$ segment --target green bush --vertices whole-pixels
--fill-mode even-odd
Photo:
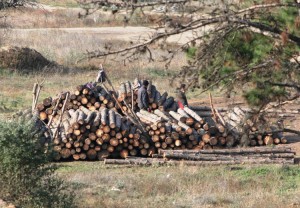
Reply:
[[[56,166],[50,163],[51,159],[51,151],[40,144],[40,134],[36,131],[32,122],[16,122],[0,121],[0,188],[0,198],[12,203],[19,207],[45,207],[49,208],[54,207],[74,207],[73,201],[66,185],[55,174]]]

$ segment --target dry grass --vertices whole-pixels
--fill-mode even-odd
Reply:
[[[64,4],[58,1],[53,3],[54,4],[49,3],[50,7],[46,5],[35,8],[30,7],[18,9],[10,9],[6,11],[0,11],[0,14],[9,14],[5,20],[6,26],[13,28],[68,28],[87,27],[124,26],[124,21],[125,11],[114,15],[110,10],[106,11],[100,10],[84,18],[79,18],[79,13],[84,14],[85,11],[72,2]],[[131,26],[147,26],[155,24],[159,21],[161,14],[151,14],[144,16],[141,12],[137,11],[133,15],[130,22],[126,25]]]
[[[61,168],[58,171],[59,175],[73,184],[77,191],[76,199],[79,207],[191,207],[281,207],[300,207],[300,171],[299,167],[264,166],[245,166],[229,167],[225,166],[211,167],[188,167],[184,166],[174,167],[133,167],[129,168],[118,166],[105,166],[99,162],[75,162],[61,164]]]
[[[122,18],[118,17],[114,18],[110,12],[106,12],[96,13],[85,18],[78,18],[78,13],[84,11],[79,8],[62,8],[53,10],[49,10],[42,7],[36,9],[32,8],[24,8],[17,10],[10,10],[9,15],[6,21],[8,27],[17,28],[61,28],[84,27],[89,27],[112,26],[123,26]]]
[[[135,77],[151,79],[160,91],[166,90],[171,91],[169,85],[168,78],[179,70],[181,66],[185,64],[185,58],[184,54],[179,54],[175,59],[169,70],[164,70],[164,64],[158,62],[150,63],[144,58],[124,66],[122,62],[115,62],[114,58],[110,60],[90,60],[77,63],[84,55],[87,50],[95,50],[99,48],[103,48],[105,44],[112,44],[115,49],[128,45],[124,39],[128,40],[132,37],[124,37],[122,32],[112,37],[109,35],[100,35],[92,30],[78,30],[68,31],[56,29],[26,30],[19,29],[15,30],[9,30],[4,32],[5,37],[3,40],[3,45],[15,45],[16,42],[19,47],[29,47],[37,50],[48,59],[69,67],[79,67],[86,68],[88,70],[83,70],[76,73],[62,74],[37,74],[25,75],[8,72],[4,70],[0,69],[0,82],[1,86],[0,99],[0,112],[7,114],[18,109],[31,106],[31,90],[34,82],[46,77],[46,82],[41,95],[41,99],[46,97],[53,96],[60,92],[74,89],[76,85],[85,83],[94,80],[98,71],[88,69],[99,65],[99,63],[103,63],[110,77],[116,85],[120,82],[125,80],[129,80],[133,81]],[[155,57],[163,54],[162,50],[156,49]]]
[[[129,27],[125,29],[120,28],[116,29],[111,28],[114,31],[109,32],[109,28],[101,31],[92,28],[88,29],[81,28],[67,29],[25,29],[27,30],[20,29],[16,29],[4,31],[1,31],[0,35],[5,37],[2,41],[2,45],[15,45],[17,42],[19,47],[29,47],[37,50],[50,60],[54,61],[67,66],[72,66],[76,65],[78,61],[82,59],[87,51],[93,51],[99,49],[103,49],[107,45],[112,46],[112,50],[116,50],[128,46],[129,41],[137,42],[140,38],[144,38],[153,33],[145,29],[146,30],[139,29],[132,33],[128,32],[136,29]],[[177,71],[182,65],[186,63],[185,56],[183,53],[179,53],[175,58],[170,68],[175,68]],[[167,53],[154,46],[154,58],[159,57],[162,55],[166,55]],[[149,64],[146,59],[141,59],[134,64],[141,66],[145,66],[149,67]],[[151,65],[155,68],[160,68],[164,65],[161,63],[155,63]],[[115,63],[115,57],[111,57],[114,61],[110,63]],[[118,65],[122,65],[119,62]]]

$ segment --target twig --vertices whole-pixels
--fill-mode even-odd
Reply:
[[[32,114],[34,112],[35,108],[35,103],[37,92],[38,84],[36,83],[34,83],[32,94],[33,94],[32,109]]]
[[[131,93],[131,105],[133,111],[134,109],[134,91],[132,88]]]
[[[226,124],[224,119],[217,109],[215,109],[215,111],[221,122],[224,127]]]
[[[66,97],[64,103],[62,107],[62,110],[59,118],[59,122],[57,127],[53,135],[53,140],[55,138],[58,132],[58,130],[60,126],[62,121],[62,117],[64,113],[65,107],[69,97],[69,94],[71,93],[67,92]]]
[[[35,99],[33,107],[33,109],[35,109],[39,98],[40,92],[42,88],[45,81],[45,77],[41,83],[40,84],[37,80],[37,85],[38,85],[37,89],[37,93]]]
[[[211,93],[209,93],[209,97],[211,108],[211,109],[213,116],[214,121],[217,123],[217,118],[214,107],[213,106],[212,98]]]
[[[61,93],[54,108],[52,114],[52,116],[49,121],[47,125],[48,127],[49,129],[51,125],[55,114],[57,111],[58,106],[60,102],[62,94]]]

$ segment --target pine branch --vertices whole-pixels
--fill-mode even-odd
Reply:
[[[273,27],[262,23],[256,22],[252,22],[248,20],[236,19],[238,20],[233,20],[234,23],[245,25],[259,29],[263,31],[274,33],[279,35],[285,32],[277,27]],[[297,36],[289,33],[287,33],[288,39],[292,40],[294,42],[299,46],[300,46],[300,37]]]
[[[300,86],[294,83],[278,83],[267,81],[267,83],[275,86],[285,87],[292,88],[296,89],[299,93],[300,91]]]

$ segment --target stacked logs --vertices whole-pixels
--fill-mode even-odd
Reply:
[[[92,111],[99,110],[102,106],[111,109],[116,107],[114,99],[112,97],[112,92],[107,92],[106,90],[99,86],[94,87],[88,84],[86,85],[81,85],[77,86],[75,92],[70,94],[69,92],[62,93],[56,98],[45,98],[42,103],[39,103],[36,107],[40,115],[40,119],[46,123],[50,121],[52,117],[57,115],[61,113],[62,108],[65,102],[65,109],[67,110],[72,109],[77,110],[82,106]]]
[[[224,126],[215,123],[209,124],[202,118],[188,107],[184,107],[184,109],[178,109],[177,112],[173,111],[166,112],[156,109],[153,114],[142,109],[137,115],[141,120],[141,121],[147,125],[146,129],[147,129],[150,136],[155,145],[156,148],[167,149],[192,149],[196,148],[201,149],[208,149],[226,147],[224,146],[230,147],[234,146],[236,142],[235,138],[231,134],[227,132]]]
[[[135,156],[140,155],[147,156],[153,154],[154,152],[145,136],[133,125],[131,121],[113,110],[102,107],[97,111],[92,111],[82,106],[78,110],[71,109],[65,112],[63,116],[62,126],[56,125],[56,119],[51,127],[53,136],[58,128],[59,130],[59,135],[55,136],[53,141],[54,147],[54,151],[58,152],[56,160],[63,159],[86,160],[84,159],[93,160],[97,159],[101,160],[108,157],[119,158],[125,158],[128,156]]]
[[[170,96],[168,98],[168,94],[169,93],[165,92],[161,94],[157,89],[156,86],[152,84],[151,80],[149,80],[149,84],[147,88],[147,90],[149,97],[149,109],[150,109],[152,113],[154,110],[159,109],[162,111],[167,111],[167,112],[171,110],[175,111],[178,109],[178,105],[175,101],[174,97]],[[134,84],[132,85],[129,81],[121,83],[119,87],[118,94],[118,100],[122,105],[123,110],[130,112],[128,108],[130,108],[135,112],[139,110],[137,102],[138,89],[141,84],[142,81],[140,81],[136,80]]]
[[[259,146],[268,145],[287,144],[287,139],[283,135],[283,134],[278,131],[280,127],[273,125],[271,127],[269,122],[261,121],[256,121],[256,123],[252,122],[251,117],[252,112],[248,109],[243,109],[239,107],[235,107],[230,110],[222,109],[218,109],[219,113],[224,116],[225,125],[226,129],[229,129],[236,138],[241,146]],[[211,119],[212,115],[212,108],[205,106],[195,106],[190,108],[195,111],[199,115],[203,116],[207,120]]]
[[[56,159],[92,160],[96,159],[113,158],[125,158],[129,156],[150,156],[157,153],[158,149],[169,150],[200,149],[210,150],[240,145],[242,140],[247,140],[251,146],[275,144],[287,142],[280,134],[263,134],[258,132],[252,124],[250,134],[239,136],[235,131],[239,126],[237,125],[233,128],[233,117],[225,117],[226,124],[218,122],[210,117],[204,118],[190,108],[186,107],[182,109],[178,108],[173,97],[169,97],[166,92],[161,95],[152,84],[149,85],[150,105],[151,112],[143,110],[138,112],[137,103],[137,89],[129,82],[121,84],[120,91],[116,93],[100,86],[94,86],[89,83],[85,85],[79,85],[73,93],[68,92],[62,93],[56,98],[46,98],[36,108],[38,112],[40,120],[51,130],[50,132],[55,151],[59,153]],[[134,112],[145,127],[141,128],[129,118]]]
[[[151,113],[144,110],[141,110],[137,115],[146,126],[146,131],[147,129],[148,134],[151,138],[151,140],[156,149],[192,149],[198,145],[199,140],[199,136],[196,132],[192,132],[190,128],[185,129],[178,125],[175,121],[171,121],[171,117],[166,113],[157,109],[154,111],[156,114]]]
[[[272,125],[268,122],[263,119],[263,120],[256,119],[256,122],[254,123],[251,118],[251,114],[238,107],[235,107],[225,115],[226,127],[232,129],[235,135],[239,135],[240,139],[240,144],[243,146],[257,146],[268,145],[287,144],[287,139],[280,133],[275,133],[279,128],[278,126]]]

